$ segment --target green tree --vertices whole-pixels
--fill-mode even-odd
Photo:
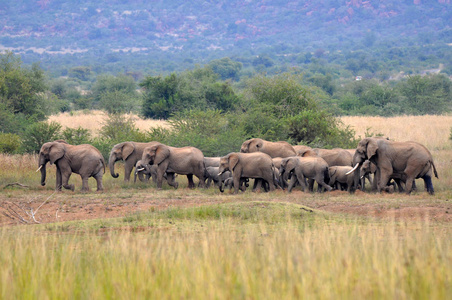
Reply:
[[[23,128],[29,123],[35,121],[43,120],[48,113],[42,94],[46,89],[44,73],[38,64],[33,64],[31,68],[23,68],[20,57],[16,56],[11,52],[0,54],[0,113],[4,118],[0,123],[0,131],[9,132],[18,132],[18,127],[8,127],[14,125]],[[18,124],[17,120],[25,121]]]
[[[229,57],[227,57],[217,60],[212,60],[209,64],[209,65],[215,73],[219,74],[220,78],[223,80],[230,79],[238,81],[239,79],[239,74],[242,68],[242,63],[231,60]]]
[[[400,92],[404,98],[403,100],[405,112],[411,114],[440,114],[451,111],[452,105],[452,81],[443,75],[422,76],[418,75],[412,76],[398,86]]]
[[[61,138],[61,133],[60,131],[62,127],[59,123],[55,122],[48,123],[46,122],[38,122],[29,126],[25,131],[22,138],[22,151],[28,153],[38,153],[41,147],[44,143],[56,140]]]
[[[172,114],[192,109],[219,109],[225,111],[233,110],[239,101],[232,88],[228,82],[218,81],[218,75],[213,72],[211,68],[207,67],[184,72],[178,75],[173,73],[165,77],[159,76],[154,77],[150,76],[145,79],[140,85],[144,90],[143,106],[142,111],[145,117],[168,119]]]

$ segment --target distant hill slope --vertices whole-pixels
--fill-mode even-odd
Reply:
[[[88,49],[102,48],[117,51],[161,50],[210,51],[240,48],[264,48],[270,45],[281,45],[281,52],[286,47],[297,47],[303,50],[320,48],[334,45],[338,47],[347,42],[360,41],[371,44],[374,39],[423,35],[424,40],[435,38],[452,43],[451,36],[452,5],[450,0],[424,1],[419,0],[403,1],[364,1],[360,0],[340,1],[280,1],[274,0],[248,1],[192,1],[170,0],[143,1],[137,0],[95,1],[84,0],[76,1],[51,0],[19,0],[0,2],[0,46],[5,47],[44,48],[48,51],[81,51]]]

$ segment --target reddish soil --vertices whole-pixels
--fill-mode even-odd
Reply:
[[[435,222],[452,222],[452,200],[442,197],[433,197],[420,193],[414,196],[385,194],[377,195],[371,195],[358,192],[351,196],[345,192],[333,192],[326,194],[307,194],[297,191],[290,194],[280,191],[271,194],[255,193],[245,197],[238,195],[212,195],[186,190],[181,193],[177,192],[159,191],[152,192],[146,191],[137,192],[137,197],[132,190],[127,195],[110,193],[98,194],[94,193],[82,194],[67,192],[58,193],[33,191],[28,193],[21,193],[6,196],[0,194],[0,226],[28,223],[35,223],[31,215],[32,210],[35,214],[35,220],[41,223],[61,222],[75,220],[100,219],[126,216],[138,212],[153,209],[159,210],[171,207],[185,207],[225,202],[236,202],[257,200],[277,202],[288,202],[300,204],[315,211],[322,211],[383,219],[410,220],[423,220]],[[20,217],[25,221],[19,221]]]

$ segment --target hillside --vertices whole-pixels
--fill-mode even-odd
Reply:
[[[77,2],[56,0],[23,0],[0,3],[0,49],[10,49],[23,54],[25,61],[38,58],[45,64],[63,55],[81,58],[101,57],[105,63],[115,64],[128,54],[149,55],[147,61],[178,59],[190,63],[204,62],[208,59],[237,55],[241,56],[261,54],[284,55],[303,52],[315,53],[320,56],[330,52],[341,50],[353,51],[366,48],[428,45],[427,55],[431,54],[431,47],[443,47],[452,41],[450,23],[452,17],[450,0],[441,0],[425,3],[419,0],[409,1],[364,1],[360,0],[344,1],[189,1],[172,0],[160,1],[98,1],[82,0]],[[167,69],[178,68],[168,65]]]

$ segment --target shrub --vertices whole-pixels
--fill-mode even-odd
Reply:
[[[52,121],[54,122],[49,123],[45,122],[40,122],[33,124],[26,129],[24,133],[22,141],[21,148],[23,152],[32,153],[38,153],[42,145],[47,142],[55,140],[61,138],[60,131],[62,127],[59,123]]]
[[[128,141],[143,142],[148,141],[145,133],[140,132],[138,128],[136,128],[133,118],[120,114],[110,114],[104,122],[102,127],[99,132],[100,138],[105,140],[109,142],[113,145],[120,142]]]
[[[85,144],[90,143],[91,137],[89,130],[81,127],[75,128],[77,129],[67,127],[62,133],[62,138],[67,142],[70,144],[75,145]]]
[[[173,116],[169,121],[171,128],[167,129],[161,127],[152,129],[149,134],[151,140],[155,140],[175,147],[192,146],[201,150],[205,156],[222,156],[230,152],[240,151],[240,147],[245,138],[244,130],[235,122],[232,114],[224,114],[217,110],[191,110],[179,113]]]
[[[0,133],[0,153],[6,153],[11,154],[16,153],[20,146],[20,138],[18,135],[10,133]]]
[[[343,129],[341,129],[343,124],[337,119],[323,111],[317,110],[318,111],[309,110],[298,113],[299,114],[288,119],[289,133],[289,137],[298,144],[301,143],[314,147],[331,148],[335,147],[348,148],[352,148],[356,147],[357,141],[354,137],[354,131],[347,126]]]

